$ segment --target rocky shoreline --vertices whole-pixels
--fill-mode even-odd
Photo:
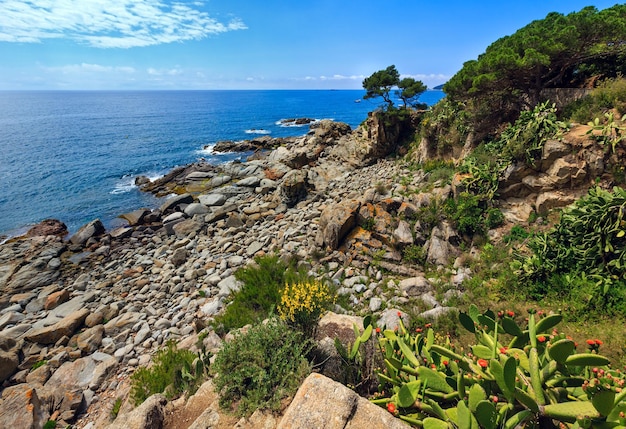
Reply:
[[[436,183],[419,193],[428,176],[420,170],[414,171],[387,156],[397,151],[398,130],[382,125],[376,115],[370,115],[365,126],[353,131],[345,124],[322,120],[304,137],[285,139],[261,138],[265,146],[250,161],[215,167],[201,162],[179,168],[155,182],[140,180],[142,190],[160,195],[177,194],[155,210],[141,209],[121,215],[129,225],[106,232],[98,220],[89,223],[65,241],[59,224],[43,225],[28,236],[11,240],[0,247],[0,380],[3,384],[0,426],[40,427],[49,418],[81,428],[101,428],[110,424],[108,410],[128,393],[128,378],[135,368],[149,364],[152,354],[171,338],[192,350],[209,320],[224,308],[226,297],[240,286],[233,273],[260,255],[275,253],[296,259],[316,276],[332,280],[351,308],[336,307],[335,313],[374,313],[385,326],[397,324],[398,307],[419,300],[422,318],[431,319],[456,310],[445,303],[462,292],[461,283],[472,273],[464,265],[458,247],[462,239],[445,220],[433,226],[410,221],[418,212],[455,194],[455,185]],[[435,292],[434,280],[426,278],[417,265],[404,261],[401,252],[410,246],[422,249],[424,260],[442,269],[442,278],[448,278],[442,300]],[[554,144],[554,151],[544,155],[546,172],[572,151]],[[549,177],[565,180],[562,169],[541,175],[545,187],[539,196],[557,192]],[[205,330],[203,343],[210,352],[218,350],[222,341],[212,330]],[[522,216],[528,204],[515,199],[505,210],[506,217]],[[581,160],[563,165],[583,185]],[[518,173],[511,171],[509,187],[522,182]],[[568,203],[575,193],[569,193],[565,201],[549,200],[552,207]],[[256,427],[244,421],[235,427]]]

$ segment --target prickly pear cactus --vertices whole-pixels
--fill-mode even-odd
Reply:
[[[379,334],[379,345],[386,366],[379,372],[380,395],[371,401],[385,407],[398,417],[414,426],[429,429],[484,429],[540,427],[603,428],[626,428],[626,400],[625,377],[620,371],[611,369],[608,359],[598,354],[601,340],[588,340],[589,352],[577,353],[574,341],[554,329],[563,318],[559,313],[540,317],[531,311],[524,327],[518,323],[513,313],[502,311],[496,314],[489,310],[482,314],[475,306],[470,306],[468,313],[460,313],[459,320],[462,326],[475,335],[477,343],[471,347],[471,353],[462,353],[455,350],[448,338],[441,344],[435,344],[435,336],[431,328],[425,333],[412,334],[401,324],[397,331],[387,330]]]

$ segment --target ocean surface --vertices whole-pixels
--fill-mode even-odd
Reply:
[[[99,217],[108,229],[125,224],[117,215],[143,207],[157,207],[160,202],[150,194],[140,192],[134,185],[134,178],[141,174],[156,179],[176,166],[188,164],[201,158],[214,163],[223,163],[248,154],[212,154],[209,147],[222,140],[241,140],[264,134],[274,137],[305,135],[309,127],[285,127],[279,122],[283,119],[306,117],[316,119],[331,119],[348,123],[354,128],[366,119],[368,112],[376,109],[381,103],[375,100],[362,100],[364,90],[248,90],[237,91],[0,91],[0,237],[17,235],[43,219],[54,218],[63,221],[73,233],[82,225]],[[426,91],[420,99],[431,106],[444,96],[442,91]]]

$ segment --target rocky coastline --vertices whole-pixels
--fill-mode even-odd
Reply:
[[[296,259],[314,275],[332,280],[351,307],[337,307],[332,316],[351,331],[353,320],[342,314],[376,313],[381,323],[391,327],[404,316],[396,307],[419,299],[424,320],[457,311],[446,302],[463,292],[461,285],[472,274],[460,257],[459,246],[463,240],[445,220],[434,226],[408,222],[418,212],[455,194],[456,186],[437,183],[416,193],[429,177],[388,156],[398,152],[398,130],[382,123],[375,113],[370,115],[365,125],[353,131],[348,125],[329,121],[316,122],[306,136],[279,140],[266,136],[246,142],[248,150],[256,151],[250,160],[217,167],[200,162],[176,169],[157,181],[138,179],[142,190],[161,196],[175,193],[157,209],[140,209],[120,215],[129,225],[106,232],[99,219],[91,222],[67,239],[61,222],[46,222],[24,236],[0,245],[0,378],[3,388],[0,401],[0,427],[41,427],[49,418],[84,429],[110,426],[109,412],[117,398],[126,399],[129,388],[128,378],[137,367],[148,365],[154,352],[172,338],[188,349],[196,347],[199,332],[204,330],[203,343],[209,352],[218,350],[223,340],[206,327],[208,321],[224,308],[226,297],[240,286],[233,273],[260,255],[275,253]],[[544,165],[533,171],[510,170],[500,187],[510,198],[502,204],[504,214],[510,221],[523,218],[534,203],[546,210],[569,204],[602,169],[597,152],[581,150],[573,159],[571,147],[559,142],[551,142],[542,159]],[[422,249],[425,261],[440,268],[448,283],[443,298],[435,294],[434,280],[426,277],[419,266],[402,259],[402,250],[410,246]],[[290,427],[273,416],[256,416],[257,419],[212,426],[190,423],[184,427]],[[156,398],[151,404],[167,422],[166,415],[189,405],[192,400],[172,403]],[[215,397],[204,406],[220,419]],[[318,379],[312,378],[307,388],[323,392]],[[133,415],[132,406],[125,402],[121,415]],[[134,427],[125,417],[112,425]],[[416,157],[428,156],[425,142]],[[210,396],[210,385],[197,394]],[[570,187],[566,195],[559,190],[567,183]],[[182,427],[160,423],[158,427]]]

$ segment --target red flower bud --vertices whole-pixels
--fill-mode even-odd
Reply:
[[[380,327],[377,327],[375,331],[376,331],[377,334],[380,334],[381,330]]]
[[[388,403],[387,404],[387,410],[392,414],[396,412],[396,407],[394,403],[390,402]]]
[[[488,361],[484,359],[478,359],[477,363],[479,363],[477,364],[483,368],[486,368],[488,365]]]
[[[537,337],[537,340],[541,343],[545,342],[546,341],[546,337],[542,335],[541,335]]]
[[[509,310],[508,312],[507,310],[507,315],[512,318],[516,315],[515,314],[514,312]]]

